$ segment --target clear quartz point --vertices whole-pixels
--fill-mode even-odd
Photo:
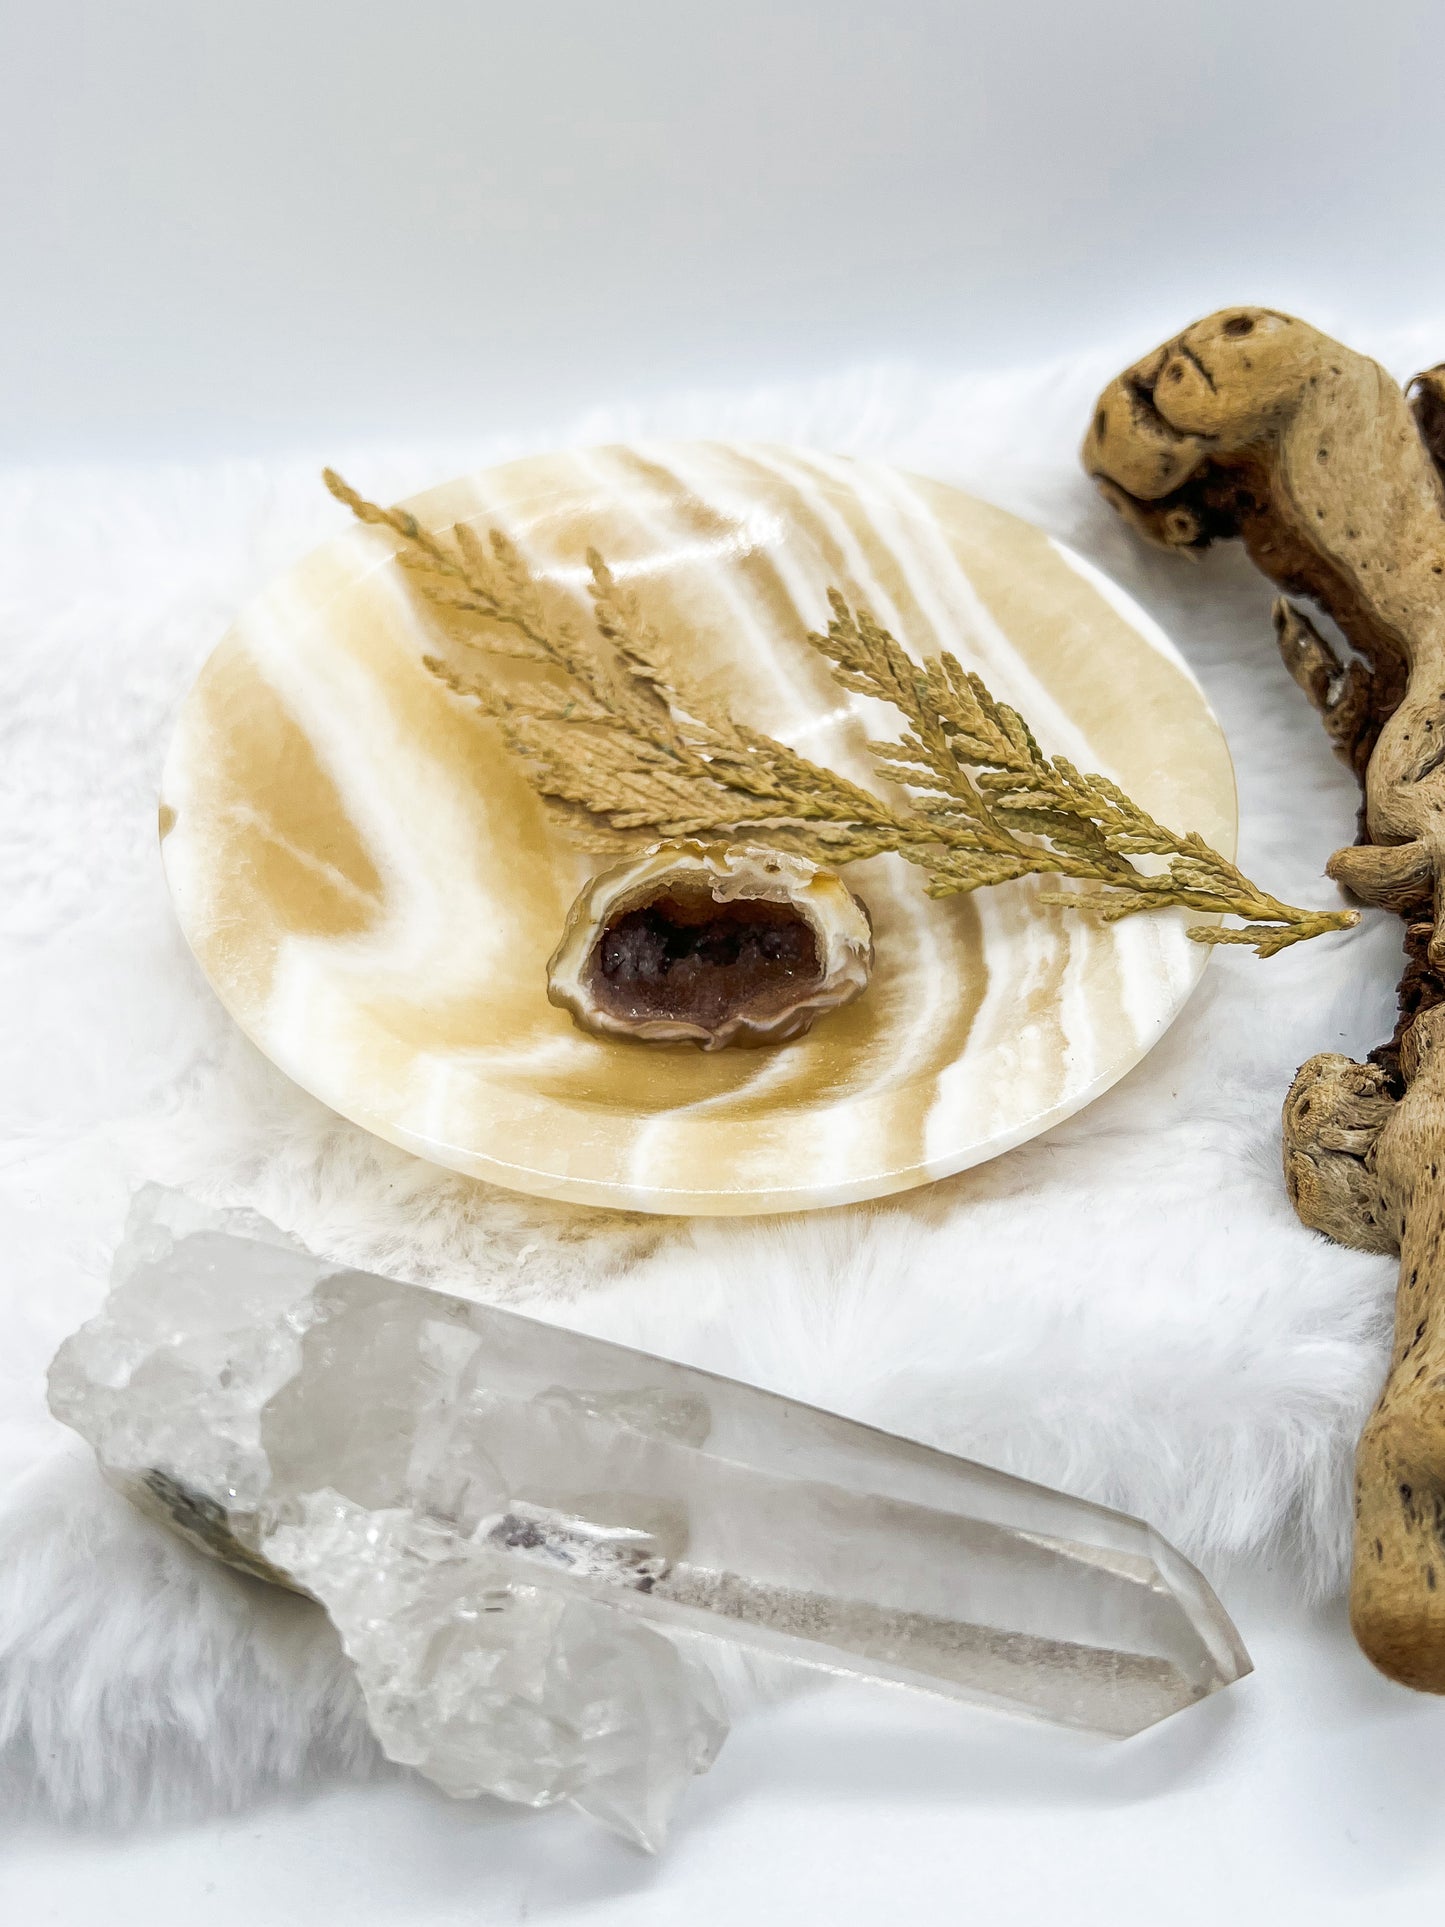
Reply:
[[[153,1187],[137,1199],[104,1310],[63,1344],[50,1370],[51,1410],[92,1442],[107,1473],[137,1502],[213,1555],[318,1599],[341,1633],[381,1747],[458,1797],[486,1793],[538,1806],[567,1799],[643,1845],[656,1848],[686,1780],[709,1765],[726,1730],[696,1635],[1119,1736],[1133,1734],[1241,1677],[1251,1665],[1232,1624],[1201,1574],[1141,1521],[731,1380],[514,1314],[310,1257],[248,1213],[216,1214]]]

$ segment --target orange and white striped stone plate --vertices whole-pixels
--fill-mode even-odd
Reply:
[[[584,1035],[545,996],[545,965],[590,863],[557,837],[497,734],[423,668],[436,620],[394,557],[390,532],[356,525],[316,551],[262,594],[219,645],[186,700],[164,771],[161,811],[165,872],[185,934],[220,997],[246,1032],[292,1079],[352,1120],[421,1156],[504,1186],[601,1206],[673,1213],[744,1214],[824,1206],[900,1192],[990,1157],[1073,1113],[1124,1074],[1155,1042],[1198,980],[1209,953],[1186,938],[1181,912],[1141,916],[1112,926],[1040,903],[1034,880],[931,903],[917,871],[890,857],[848,870],[876,923],[877,965],[867,994],[795,1043],[765,1051],[658,1051]],[[1161,820],[1233,852],[1236,797],[1228,748],[1200,689],[1158,626],[1093,567],[1038,529],[949,487],[872,464],[770,445],[674,443],[619,446],[523,460],[433,489],[408,504],[427,527],[504,527],[539,574],[573,594],[585,621],[586,548],[597,546],[693,672],[706,672],[740,716],[867,783],[866,739],[897,728],[885,710],[842,692],[802,637],[825,621],[829,585],[866,604],[916,653],[950,648],[1028,718],[1046,749],[1113,777]]]

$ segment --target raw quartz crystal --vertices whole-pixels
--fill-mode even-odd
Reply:
[[[104,1310],[62,1346],[50,1371],[51,1409],[93,1443],[105,1471],[138,1503],[215,1556],[319,1600],[341,1634],[381,1747],[458,1797],[487,1793],[538,1807],[565,1800],[654,1849],[683,1786],[709,1765],[726,1730],[710,1675],[695,1653],[710,1638],[1118,1735],[1137,1732],[1250,1670],[1234,1628],[1202,1577],[1144,1523],[742,1384],[504,1311],[315,1259],[248,1214],[215,1214],[153,1187],[137,1199]]]

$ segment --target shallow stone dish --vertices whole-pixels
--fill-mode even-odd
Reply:
[[[1039,903],[1036,879],[932,903],[917,871],[889,856],[845,871],[872,918],[876,962],[867,991],[796,1040],[766,1050],[658,1051],[583,1033],[547,996],[547,967],[579,889],[615,858],[590,859],[559,838],[498,735],[422,665],[445,639],[381,529],[350,526],[284,575],[245,612],[209,659],[183,706],[163,774],[160,815],[165,873],[184,932],[217,993],[249,1036],[295,1081],[352,1120],[417,1154],[499,1185],[594,1205],[670,1213],[746,1214],[825,1206],[900,1192],[978,1163],[1077,1111],[1137,1063],[1177,1013],[1208,961],[1174,910],[1109,925]],[[639,593],[679,659],[722,691],[737,714],[866,784],[868,738],[894,733],[896,718],[838,687],[803,635],[825,621],[828,586],[869,607],[917,654],[949,648],[1027,716],[1046,748],[1111,776],[1158,818],[1233,853],[1236,823],[1233,771],[1220,728],[1183,661],[1155,623],[1094,567],[1035,527],[944,485],[872,464],[770,445],[658,442],[531,458],[434,488],[407,504],[427,528],[503,526],[543,577],[573,593],[586,620],[586,549],[594,545]]]

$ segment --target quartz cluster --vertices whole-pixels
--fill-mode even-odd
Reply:
[[[104,1469],[134,1500],[212,1555],[318,1600],[341,1634],[381,1747],[458,1797],[486,1793],[536,1806],[567,1800],[646,1847],[658,1846],[680,1790],[713,1759],[726,1725],[699,1648],[712,1638],[1120,1735],[1138,1731],[1249,1671],[1235,1629],[1201,1576],[1141,1522],[738,1383],[491,1307],[313,1258],[248,1214],[215,1214],[153,1187],[137,1200],[104,1310],[63,1345],[50,1371],[51,1409],[93,1443]]]

